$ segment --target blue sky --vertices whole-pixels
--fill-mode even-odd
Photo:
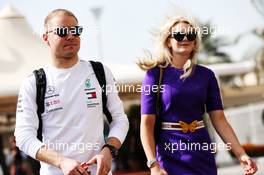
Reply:
[[[134,62],[136,58],[142,55],[142,49],[153,49],[153,41],[150,32],[153,27],[157,26],[164,16],[172,9],[176,10],[182,9],[186,13],[191,14],[203,22],[211,21],[211,23],[217,27],[226,31],[223,35],[226,37],[234,37],[238,35],[249,31],[256,27],[260,28],[264,26],[264,19],[255,9],[249,0],[172,0],[110,0],[77,0],[73,1],[65,0],[47,0],[43,1],[29,0],[14,0],[8,1],[4,0],[0,0],[0,8],[10,1],[21,13],[25,15],[28,21],[35,31],[39,33],[43,30],[42,24],[44,19],[48,12],[56,8],[66,8],[74,12],[78,18],[80,25],[84,25],[84,32],[82,38],[82,44],[80,52],[80,56],[85,59],[93,59],[99,57],[98,51],[97,34],[96,28],[97,24],[90,10],[95,7],[102,7],[102,13],[100,22],[101,44],[101,52],[105,62],[124,63],[130,64]],[[238,45],[227,49],[231,54],[239,60],[242,54],[255,42],[259,42],[252,38],[243,40]]]

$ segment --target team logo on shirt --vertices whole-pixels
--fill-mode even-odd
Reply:
[[[99,105],[98,101],[96,100],[98,99],[97,96],[96,88],[93,85],[90,79],[88,77],[85,81],[85,85],[84,83],[85,87],[84,90],[86,98],[86,103],[88,108],[97,107],[95,106]]]
[[[87,88],[91,88],[91,84],[90,79],[86,79],[85,84],[86,89]]]
[[[48,95],[52,95],[55,91],[55,87],[53,86],[47,86],[47,93]]]

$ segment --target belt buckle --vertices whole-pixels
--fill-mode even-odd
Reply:
[[[189,124],[185,122],[181,121],[179,121],[179,123],[183,133],[187,133],[188,131],[192,132],[192,133],[196,131],[196,127],[198,126],[198,121],[196,120],[194,121]]]

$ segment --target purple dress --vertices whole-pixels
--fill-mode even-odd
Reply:
[[[160,118],[162,122],[176,122],[183,121],[189,124],[190,123],[195,120],[202,120],[205,112],[223,109],[219,87],[214,73],[209,69],[200,65],[195,65],[192,75],[184,80],[179,77],[183,74],[183,70],[172,67],[167,67],[164,71],[162,84],[164,85],[161,95]],[[217,170],[214,155],[215,144],[212,144],[208,132],[206,128],[202,128],[192,132],[184,133],[178,130],[160,130],[159,137],[159,141],[156,146],[156,157],[162,167],[167,171],[169,175],[217,175]],[[156,114],[156,92],[142,91],[141,102],[141,114]],[[143,87],[154,86],[158,84],[159,68],[155,67],[147,72],[142,84]]]

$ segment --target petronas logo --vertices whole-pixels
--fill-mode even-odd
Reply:
[[[88,78],[85,82],[85,86],[86,88],[90,88],[91,86],[90,78],[89,80]]]

